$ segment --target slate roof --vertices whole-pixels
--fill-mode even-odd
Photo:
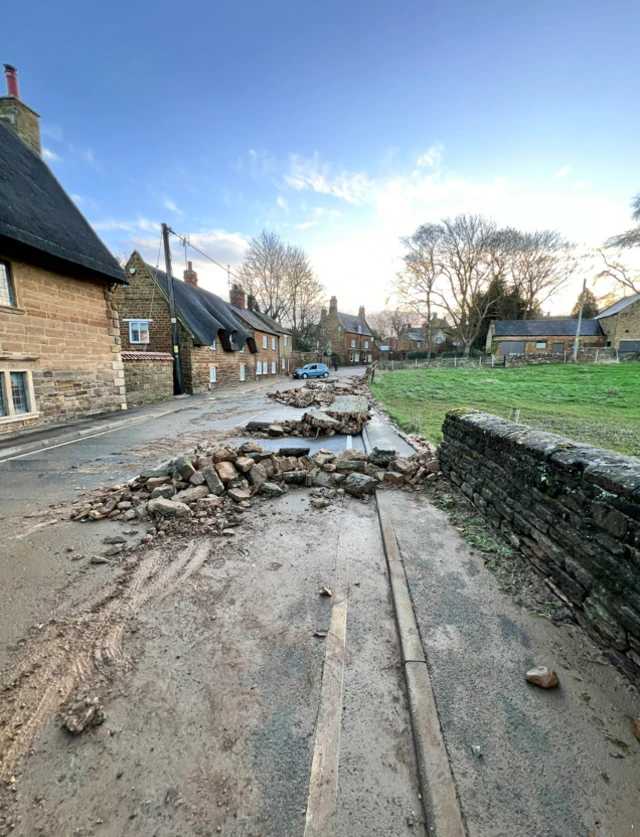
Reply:
[[[597,315],[594,319],[600,319],[617,314],[639,300],[640,300],[640,294],[633,294],[618,301]]]
[[[407,336],[412,340],[417,342],[421,342],[426,340],[426,338],[419,329],[418,331],[410,331],[406,332]]]
[[[250,327],[259,331],[272,334],[277,336],[278,332],[268,324],[262,320],[262,315],[256,313],[248,309],[242,309],[229,303],[229,307],[235,315],[243,319]]]
[[[346,332],[357,334],[360,333],[369,336],[373,336],[365,318],[361,318],[357,316],[338,312],[337,315]],[[357,331],[359,326],[361,327],[361,332]]]
[[[279,334],[283,334],[291,336],[292,332],[283,326],[275,320],[269,316],[261,312],[254,312],[260,319],[271,327],[275,332]]]
[[[9,128],[0,123],[0,250],[9,257],[21,257],[54,270],[89,279],[129,284],[122,268],[100,239],[42,159],[28,148]]]
[[[577,318],[555,319],[548,318],[540,320],[524,320],[504,321],[498,320],[494,321],[495,337],[554,337],[575,336],[578,322]],[[596,319],[583,319],[581,326],[581,336],[601,336],[603,332]]]
[[[174,294],[177,314],[192,334],[195,345],[210,346],[214,338],[220,334],[224,349],[230,351],[241,349],[247,340],[252,340],[250,332],[243,327],[235,317],[230,304],[211,292],[174,278]],[[167,299],[169,288],[166,272],[154,268],[147,264],[147,268],[152,276],[155,276]]]

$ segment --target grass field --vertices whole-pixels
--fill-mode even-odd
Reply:
[[[514,409],[520,408],[520,422],[579,441],[640,457],[640,363],[593,365],[534,366],[508,369],[466,370],[412,370],[377,373],[373,391],[392,416],[403,428],[421,433],[435,443],[442,439],[441,427],[446,412],[459,407],[470,407],[508,418]]]

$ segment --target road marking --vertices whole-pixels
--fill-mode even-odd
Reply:
[[[351,435],[347,435],[346,442],[346,449],[348,449],[352,448],[353,444],[352,437]]]
[[[316,733],[308,796],[304,837],[329,837],[334,831],[337,800],[337,789],[346,648],[347,598],[333,604],[330,628],[326,638],[326,647],[319,710],[316,725]]]

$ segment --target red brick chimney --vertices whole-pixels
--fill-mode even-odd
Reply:
[[[332,296],[330,300],[329,307],[329,316],[333,315],[337,316],[338,309],[337,298],[336,296]]]
[[[40,116],[20,100],[17,70],[13,65],[4,64],[4,68],[7,87],[7,94],[0,97],[0,120],[22,140],[25,145],[41,157],[42,151],[39,122]]]
[[[249,311],[255,312],[257,308],[257,302],[255,297],[251,294],[249,294],[247,298],[247,307]]]
[[[231,286],[230,293],[230,303],[237,308],[244,311],[246,307],[245,298],[245,293],[241,285],[236,283]]]
[[[359,310],[358,317],[364,319],[365,317],[365,308],[364,306],[360,306]]]
[[[192,269],[192,263],[190,260],[188,263],[188,269],[184,271],[183,276],[185,282],[195,287],[198,287],[198,279],[197,272]]]

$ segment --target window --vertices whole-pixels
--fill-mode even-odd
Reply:
[[[216,338],[214,337],[210,347],[211,350],[215,351],[217,348],[216,342]]]
[[[362,328],[359,324],[357,328],[358,334],[361,334],[362,332]]]
[[[547,347],[547,342],[545,341],[538,341],[540,342],[536,342],[536,349],[546,349]]]
[[[239,370],[240,377],[240,381],[245,381],[246,379],[246,364],[242,363],[244,364],[240,364],[240,372]]]
[[[355,348],[356,346],[356,341],[357,340],[353,339],[351,341],[351,348]]]
[[[265,334],[263,337],[263,349],[267,349],[268,347],[268,338]]]
[[[288,345],[288,335],[283,335],[284,342],[284,346],[287,347]]]
[[[129,320],[129,342],[132,344],[147,344],[150,342],[149,335],[149,324],[153,320]]]
[[[217,381],[217,366],[210,366],[210,383],[216,383]]]
[[[281,357],[281,369],[284,370],[285,370],[286,364],[284,356],[282,359]]]
[[[342,326],[339,325],[338,328],[338,333],[342,333]]]
[[[271,370],[273,375],[277,374],[277,365],[275,361],[273,361],[272,364],[272,370]]]
[[[354,357],[354,361],[355,363],[359,363],[360,361],[360,355],[359,353],[355,353]]]
[[[435,341],[438,345],[442,343],[442,338],[443,337],[440,336],[436,337],[436,341]]]
[[[368,349],[369,347],[369,343],[370,342],[366,341],[364,343],[364,349]]]
[[[244,354],[245,352],[245,346],[244,344],[240,350],[240,354]]]
[[[276,350],[276,338],[274,337],[272,337],[271,342],[271,346],[272,350]]]
[[[27,371],[16,371],[0,370],[0,419],[11,419],[17,417],[36,413],[31,374]]]
[[[421,346],[421,342],[419,341],[417,341],[417,348],[420,348]],[[369,347],[366,344],[365,343],[365,348]]]
[[[256,364],[256,375],[259,376],[262,374],[262,362],[258,360]]]
[[[16,302],[15,291],[10,266],[8,262],[0,261],[0,305],[8,307],[17,307]]]
[[[368,355],[368,362],[371,363],[372,361],[372,355],[370,352]]]

